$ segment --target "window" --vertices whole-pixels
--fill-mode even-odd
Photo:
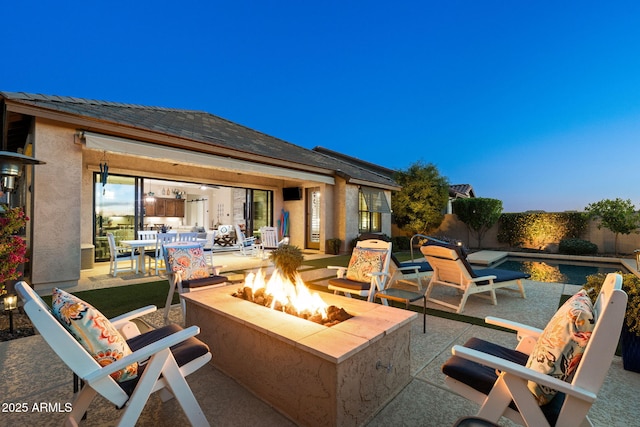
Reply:
[[[359,193],[359,233],[382,232],[382,213],[391,213],[385,194],[382,190],[364,187],[361,187]]]

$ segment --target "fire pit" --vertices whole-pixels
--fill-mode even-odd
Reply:
[[[332,326],[353,317],[342,308],[333,305],[329,306],[322,299],[318,293],[311,293],[297,273],[295,277],[295,283],[285,277],[276,269],[268,281],[262,268],[257,274],[251,273],[247,275],[244,284],[233,296],[276,310],[306,319],[325,326]]]
[[[325,326],[232,296],[235,286],[226,286],[182,295],[186,302],[185,324],[201,326],[199,338],[210,346],[213,357],[211,363],[298,424],[312,426],[356,426],[365,424],[410,381],[410,349],[411,321],[418,316],[414,312],[323,293],[322,299],[328,304],[344,308],[353,317],[331,327]]]

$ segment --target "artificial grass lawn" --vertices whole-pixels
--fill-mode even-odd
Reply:
[[[148,305],[154,305],[159,308],[164,308],[169,288],[168,280],[158,281],[131,285],[114,287],[75,292],[73,294],[92,305],[108,318],[114,317]],[[171,304],[177,304],[179,301],[179,294],[175,293]],[[51,295],[42,298],[51,307]]]

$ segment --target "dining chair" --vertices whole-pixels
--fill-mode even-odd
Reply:
[[[138,257],[134,250],[130,248],[121,247],[116,245],[115,236],[111,233],[107,233],[107,237],[110,251],[110,264],[109,273],[116,277],[118,272],[138,272]],[[122,261],[130,261],[130,268],[124,269],[118,267],[118,263]],[[135,264],[135,270],[134,267],[134,262]]]
[[[155,264],[155,275],[159,275],[159,270],[165,270],[166,266],[164,262],[164,258],[163,247],[166,244],[171,243],[176,241],[177,237],[177,233],[157,233],[156,238],[156,244],[155,249],[146,253],[146,256],[149,257],[149,272],[151,269],[151,261],[153,260]]]
[[[210,266],[213,266],[213,248],[215,244],[215,231],[207,233],[206,241],[203,246],[203,252],[207,258]]]
[[[140,230],[137,232],[138,240],[155,240],[158,233],[157,231],[153,230]]]
[[[198,233],[196,232],[180,232],[177,237],[177,241],[186,242],[196,242],[197,240]]]

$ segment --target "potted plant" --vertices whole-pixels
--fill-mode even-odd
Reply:
[[[329,254],[338,255],[340,251],[340,248],[342,243],[341,239],[337,238],[326,239],[326,253]]]
[[[5,287],[7,284],[12,285],[15,280],[19,279],[22,275],[22,271],[21,266],[28,261],[26,254],[27,248],[23,237],[16,234],[25,227],[29,219],[24,213],[21,208],[13,208],[3,205],[0,211],[0,296],[8,292]]]
[[[289,278],[294,283],[296,282],[295,277],[297,273],[297,270],[302,264],[304,257],[300,248],[294,245],[283,244],[271,252],[269,256],[270,260],[274,263],[275,267],[280,270],[283,276]]]
[[[640,278],[631,273],[623,273],[619,272],[623,278],[623,290],[628,294],[628,299],[626,312],[621,334],[621,347],[624,369],[635,372],[640,372]],[[588,292],[591,298],[594,302],[605,280],[606,274],[602,273],[587,276],[587,283],[583,286]]]

